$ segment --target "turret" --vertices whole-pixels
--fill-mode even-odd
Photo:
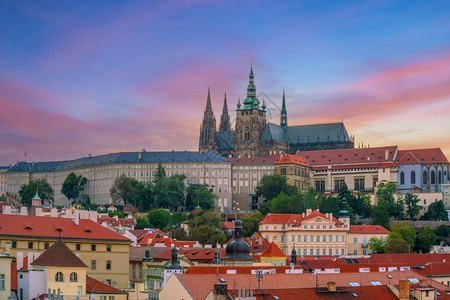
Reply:
[[[287,113],[285,99],[285,91],[283,87],[283,89],[282,106],[280,120],[280,125],[286,132],[287,128]]]
[[[219,131],[231,131],[231,127],[230,118],[228,112],[227,99],[226,94],[225,92],[224,100],[223,109],[220,122]]]

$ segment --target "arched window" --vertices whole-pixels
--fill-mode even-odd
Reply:
[[[431,174],[430,183],[430,184],[434,185],[432,184],[435,184],[436,180],[435,176],[435,172],[433,169],[430,174]]]
[[[415,179],[416,174],[415,176],[415,171],[411,171],[411,184],[415,184],[416,182],[416,177]]]
[[[70,274],[70,281],[73,282],[77,282],[77,273],[73,272]]]
[[[63,282],[63,273],[61,272],[57,272],[55,276],[55,281],[58,282]]]
[[[403,185],[405,184],[405,175],[403,171],[400,173],[400,184]]]
[[[438,172],[438,184],[442,184],[442,172],[440,169]]]
[[[424,169],[423,174],[423,184],[427,184],[428,180],[427,179],[427,173]]]

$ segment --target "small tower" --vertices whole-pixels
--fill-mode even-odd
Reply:
[[[32,198],[31,205],[33,207],[42,207],[42,199],[39,197],[38,190],[37,188],[35,196]]]
[[[295,266],[296,264],[297,266],[297,253],[295,247],[295,242],[292,250],[291,253],[291,264]]]
[[[163,287],[165,287],[167,281],[170,277],[171,275],[175,273],[179,274],[183,274],[184,272],[183,268],[178,264],[178,255],[176,247],[174,242],[174,245],[172,249],[171,258],[171,263],[164,271],[164,278]]]
[[[341,204],[341,209],[339,213],[339,220],[344,223],[344,229],[345,227],[348,231],[350,228],[350,223],[349,212],[347,209],[347,199],[345,198],[343,198]]]
[[[217,151],[216,130],[216,120],[212,109],[210,92],[210,88],[208,86],[208,91],[206,107],[204,113],[203,119],[200,130],[199,147],[199,151]]]
[[[214,259],[212,260],[212,264],[215,265],[220,265],[222,264],[220,256],[220,251],[221,250],[217,249],[215,251]]]
[[[226,93],[225,92],[224,100],[223,109],[220,122],[219,131],[231,131],[231,128],[230,117],[228,113],[228,110]]]
[[[250,246],[242,238],[242,231],[243,229],[241,220],[239,218],[239,213],[238,217],[235,223],[235,227],[234,240],[229,243],[226,248],[226,255],[222,257],[223,265],[228,266],[251,266],[255,260],[250,254]]]
[[[285,99],[285,91],[283,86],[283,91],[282,106],[280,120],[280,125],[283,129],[285,132],[287,129],[287,113]]]

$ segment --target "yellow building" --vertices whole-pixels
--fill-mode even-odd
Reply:
[[[11,297],[11,267],[12,257],[8,255],[2,254],[0,254],[0,299],[7,299],[10,295]]]
[[[77,213],[74,218],[59,218],[1,214],[0,219],[0,251],[16,257],[19,270],[23,265],[24,258],[36,258],[60,238],[88,267],[86,274],[120,289],[128,287],[129,271],[129,248],[130,240],[90,220],[79,218]]]
[[[287,257],[276,244],[276,243],[272,242],[269,246],[260,256],[260,262],[264,264],[267,264],[271,266],[285,266],[286,264]]]
[[[299,191],[304,192],[309,190],[310,186],[310,169],[309,164],[306,158],[289,154],[285,154],[287,155],[282,155],[279,161],[275,163],[275,173],[287,176],[288,180],[287,183],[297,187]]]
[[[0,166],[0,197],[6,196],[5,195],[7,190],[7,174],[6,174],[9,167],[6,167]]]
[[[259,233],[270,242],[275,242],[284,254],[289,254],[295,246],[298,256],[330,256],[359,255],[367,255],[371,253],[366,246],[371,237],[380,237],[387,238],[389,231],[381,226],[363,225],[350,225],[348,214],[345,210],[341,210],[341,216],[338,220],[330,213],[323,214],[318,210],[313,211],[309,208],[306,213],[300,214],[268,214],[259,224]]]

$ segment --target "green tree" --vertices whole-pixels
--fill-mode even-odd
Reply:
[[[186,240],[188,239],[188,235],[184,229],[182,227],[178,226],[173,230],[173,237],[178,240]]]
[[[172,211],[176,211],[182,206],[184,206],[185,202],[185,186],[184,181],[186,177],[183,175],[176,174],[166,179],[167,183],[168,197],[169,201],[168,208]]]
[[[201,214],[194,217],[189,221],[189,239],[198,241],[202,244],[212,244],[213,246],[219,243],[223,244],[229,239],[228,235],[224,234],[219,231],[219,224],[221,220],[220,214],[216,211],[203,211]]]
[[[391,232],[388,237],[387,240],[385,247],[385,252],[388,253],[408,253],[409,251],[409,246],[407,241],[403,239],[400,233],[396,232]]]
[[[200,205],[200,207],[204,210],[210,210],[214,208],[214,199],[218,198],[217,197],[212,191],[214,190],[210,189],[209,189],[207,185],[201,185],[200,187],[194,190],[194,195],[193,200],[195,204],[196,205]]]
[[[161,160],[159,160],[158,166],[157,170],[155,174],[155,181],[159,179],[166,178],[166,173],[164,168],[163,168]]]
[[[360,217],[363,218],[368,218],[372,216],[372,206],[370,202],[370,195],[367,195],[361,192],[354,196],[352,195],[348,201],[352,211]]]
[[[428,211],[424,214],[423,219],[427,220],[436,221],[448,221],[448,214],[446,211],[442,200],[439,200],[439,201],[431,203],[428,208]]]
[[[325,213],[332,213],[335,217],[339,218],[340,206],[340,199],[337,197],[329,196],[325,196],[320,200],[319,204],[319,208],[320,212]]]
[[[80,192],[84,191],[87,182],[87,178],[81,175],[77,176],[74,172],[71,172],[66,178],[63,183],[61,191],[62,195],[63,193],[70,201],[71,199],[75,200],[79,197],[80,193]]]
[[[171,221],[171,217],[170,212],[165,209],[161,208],[157,209],[154,209],[149,211],[147,215],[147,217],[150,227],[152,227],[157,228],[161,230],[165,228]]]
[[[122,200],[126,206],[128,202],[129,203],[132,203],[133,199],[133,187],[130,178],[123,174],[119,175],[121,176],[116,177],[116,178],[113,184],[110,189],[110,195],[113,201],[113,203],[117,204]]]
[[[386,228],[389,228],[389,214],[388,207],[384,200],[380,199],[378,204],[373,207],[373,216],[371,224],[374,225],[380,225]]]
[[[257,185],[255,191],[258,197],[263,196],[266,200],[270,201],[277,196],[282,192],[288,195],[292,195],[297,193],[297,187],[287,184],[287,177],[283,175],[275,174],[269,175],[264,175]]]
[[[251,237],[254,233],[258,231],[259,227],[258,223],[264,218],[260,211],[256,211],[255,213],[244,216],[241,219],[242,224],[243,228],[243,236],[246,237]]]
[[[142,229],[149,228],[150,226],[150,225],[147,219],[141,217],[137,217],[136,222],[136,230],[140,230]]]
[[[396,201],[394,195],[396,192],[398,186],[394,183],[390,182],[388,183],[381,183],[377,186],[377,190],[376,195],[379,203],[382,199],[387,205],[389,215],[399,220],[404,218],[404,204],[403,200],[399,197]]]
[[[438,237],[433,230],[429,225],[426,225],[419,233],[417,237],[417,250],[422,253],[428,253],[438,238]]]
[[[396,222],[398,223],[394,223],[391,227],[391,232],[395,232],[400,234],[404,240],[408,242],[410,249],[414,248],[417,235],[416,232],[409,222]]]
[[[377,238],[373,237],[375,238],[371,238],[369,242],[369,248],[375,253],[379,253],[377,254],[384,253],[386,244],[386,240],[385,242],[384,238]]]
[[[436,242],[439,244],[439,243],[448,239],[450,240],[450,226],[447,226],[443,224],[441,225],[439,225],[435,230],[435,232],[438,238]]]
[[[27,184],[22,185],[19,191],[19,196],[21,197],[21,201],[25,206],[31,207],[31,200],[35,195],[37,191],[39,195],[42,200],[42,205],[46,202],[51,205],[54,201],[54,192],[52,188],[48,182],[44,179],[33,179]]]
[[[154,204],[154,193],[153,191],[154,187],[152,183],[153,182],[139,182],[132,188],[133,201],[140,211],[148,211]]]
[[[406,195],[405,193],[405,197],[404,201],[406,206],[406,213],[409,217],[412,220],[416,220],[416,217],[422,208],[423,207],[417,204],[421,201],[420,200],[417,195],[411,194],[412,193],[407,193]]]

